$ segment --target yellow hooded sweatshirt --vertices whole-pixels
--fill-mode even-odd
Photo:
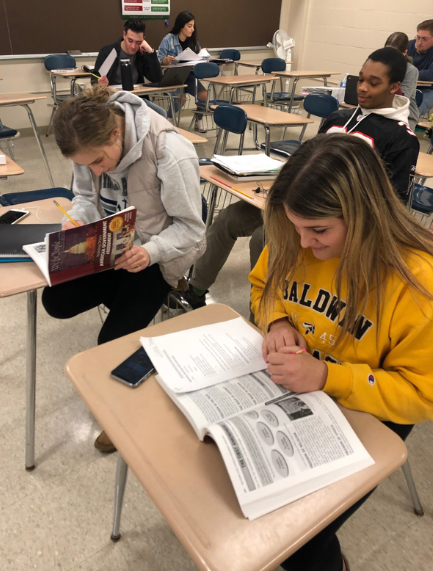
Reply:
[[[318,260],[309,248],[305,252],[305,263],[296,272],[293,279],[278,294],[269,322],[286,317],[307,342],[309,353],[327,363],[328,377],[323,390],[347,408],[371,413],[380,420],[403,424],[411,424],[433,419],[433,302],[411,288],[397,275],[389,277],[382,300],[382,312],[380,323],[376,323],[376,311],[373,301],[368,303],[365,311],[359,317],[355,330],[345,343],[334,348],[335,340],[339,330],[338,321],[344,318],[345,291],[342,287],[341,315],[338,319],[338,305],[333,280],[339,262],[336,258],[326,261]],[[249,277],[252,284],[251,307],[256,319],[267,275],[268,261],[268,251],[266,247]],[[407,255],[406,262],[414,275],[428,291],[433,292],[433,258],[428,254],[416,252],[421,255]]]

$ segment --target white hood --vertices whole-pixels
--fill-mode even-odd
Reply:
[[[360,106],[356,108],[345,126],[351,121],[355,114],[359,113],[359,109],[360,109],[364,119],[365,118],[372,113],[383,116],[386,118],[398,121],[401,121],[408,125],[409,109],[410,100],[402,95],[395,95],[393,101],[393,105],[391,108],[369,109],[365,109]]]

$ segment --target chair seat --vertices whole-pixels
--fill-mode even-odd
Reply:
[[[71,94],[69,93],[67,94],[56,94],[57,103],[58,102],[62,102],[71,97]]]
[[[291,156],[301,145],[301,141],[295,140],[288,140],[286,141],[279,141],[270,143],[270,150],[277,155],[282,156],[286,158]],[[267,148],[264,142],[259,146],[264,150]]]
[[[199,166],[212,166],[213,164],[211,160],[212,159],[206,158],[199,158]]]
[[[8,127],[4,125],[0,125],[0,139],[6,139],[13,138],[18,135],[18,131],[12,128]]]
[[[411,208],[425,214],[433,213],[433,189],[425,186],[420,185],[415,183],[414,186]]]
[[[274,92],[273,95],[273,100],[276,101],[290,101],[291,99],[291,94],[287,92]],[[306,98],[302,95],[295,95],[293,99],[295,101],[302,101]]]
[[[60,187],[58,188],[53,188],[22,192],[10,193],[2,195],[2,202],[7,202],[3,206],[17,205],[18,204],[41,200],[52,198],[64,197],[71,200],[75,197],[71,190]]]

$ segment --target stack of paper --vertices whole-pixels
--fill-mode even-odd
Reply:
[[[285,162],[277,160],[271,158],[262,152],[261,154],[249,155],[224,156],[214,155],[212,158],[212,163],[226,174],[236,180],[266,180],[276,178]]]

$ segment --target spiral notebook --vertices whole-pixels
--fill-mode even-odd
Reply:
[[[44,240],[47,233],[55,232],[61,230],[61,224],[17,224],[13,225],[0,225],[0,262],[32,261],[31,257],[23,251],[22,246],[35,242],[39,242]]]

